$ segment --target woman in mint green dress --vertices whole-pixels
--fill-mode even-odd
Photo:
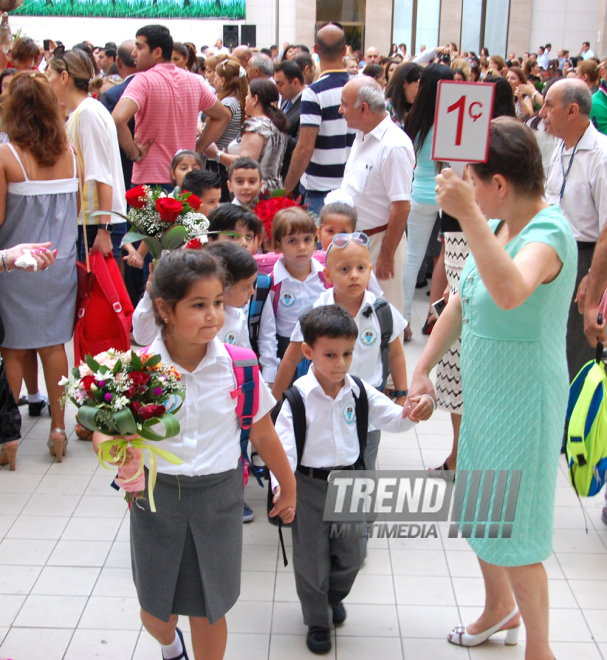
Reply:
[[[459,220],[472,251],[460,280],[459,293],[451,298],[434,329],[413,377],[410,397],[434,392],[428,373],[461,333],[461,376],[465,404],[457,461],[457,479],[468,479],[462,512],[468,513],[468,494],[474,471],[480,471],[479,493],[489,484],[486,471],[495,471],[488,518],[478,500],[460,528],[479,558],[487,595],[484,612],[475,623],[457,626],[447,637],[452,644],[478,646],[499,630],[506,630],[506,644],[516,644],[522,615],[527,631],[526,660],[549,660],[553,658],[548,639],[548,585],[542,562],[552,553],[554,503],[559,456],[568,396],[568,378],[565,342],[568,311],[573,292],[577,263],[577,249],[573,234],[558,206],[547,206],[543,199],[543,171],[540,151],[530,129],[513,119],[503,117],[492,122],[488,162],[469,166],[463,181],[452,169],[437,176],[437,201],[442,209]],[[511,536],[507,539],[506,504],[496,525],[497,538],[489,538],[499,470],[509,471],[506,498],[516,471],[520,471],[520,485]]]

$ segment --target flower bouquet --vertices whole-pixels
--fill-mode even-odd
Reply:
[[[98,431],[113,438],[102,443],[99,448],[99,461],[107,470],[118,464],[118,478],[115,483],[126,492],[125,499],[130,503],[133,498],[139,498],[145,489],[144,462],[143,452],[147,450],[149,458],[149,494],[151,511],[156,512],[153,495],[157,472],[157,455],[174,464],[180,464],[182,459],[143,440],[157,442],[177,435],[181,427],[174,415],[182,405],[184,392],[179,375],[173,366],[161,364],[161,356],[144,353],[140,355],[132,351],[120,352],[111,349],[94,357],[87,355],[78,367],[73,369],[71,377],[65,377],[58,383],[66,389],[65,399],[73,402],[78,408],[77,418],[80,424],[91,431]],[[125,466],[126,458],[132,455],[136,460]],[[158,425],[164,429],[162,435],[154,429]]]
[[[286,208],[298,206],[301,198],[297,200],[293,199],[292,193],[286,194],[285,189],[279,189],[270,192],[266,191],[260,195],[260,199],[253,209],[253,210],[262,222],[267,238],[270,239],[272,235],[272,223],[277,212]]]
[[[125,197],[130,209],[127,216],[115,212],[97,211],[90,213],[89,217],[105,215],[117,215],[127,220],[133,228],[123,237],[122,244],[143,240],[154,259],[159,259],[163,250],[171,251],[186,245],[195,238],[201,243],[205,243],[209,222],[205,215],[198,212],[202,202],[196,195],[187,191],[179,193],[177,189],[168,194],[159,186],[140,185],[127,191]]]

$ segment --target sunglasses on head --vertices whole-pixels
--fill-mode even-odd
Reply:
[[[326,257],[327,258],[332,248],[335,247],[339,249],[345,248],[351,240],[362,246],[369,247],[369,237],[363,232],[358,231],[351,233],[341,233],[334,236],[327,250]]]
[[[53,53],[53,57],[60,59],[64,62],[65,69],[68,74],[69,76],[70,74],[68,64],[64,57],[64,55],[66,51],[66,49],[64,45],[59,45],[54,49]]]

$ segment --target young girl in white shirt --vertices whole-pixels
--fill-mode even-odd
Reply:
[[[223,658],[227,639],[225,615],[239,597],[242,546],[243,472],[240,462],[240,421],[236,414],[237,400],[230,395],[237,387],[232,360],[217,335],[224,322],[224,273],[218,260],[204,251],[178,250],[161,259],[156,268],[150,293],[161,334],[153,343],[148,352],[161,355],[162,363],[173,363],[181,376],[186,392],[183,406],[176,414],[181,427],[178,436],[156,444],[181,458],[183,463],[175,465],[158,458],[158,478],[154,493],[158,512],[149,511],[149,498],[137,501],[130,509],[133,571],[144,626],[162,646],[163,659],[187,659],[183,637],[177,626],[178,614],[189,616],[195,657],[216,660]],[[259,409],[250,432],[251,442],[278,479],[281,489],[271,515],[279,515],[285,524],[293,520],[295,509],[295,480],[270,418],[274,400],[264,382],[259,380]],[[108,438],[95,432],[94,448]]]

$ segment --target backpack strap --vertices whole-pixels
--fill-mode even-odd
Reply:
[[[366,390],[362,380],[355,376],[351,376],[359,389],[359,397],[354,396],[355,404],[356,424],[359,443],[359,457],[355,464],[356,469],[366,470],[364,457],[367,443],[369,410],[368,398]]]
[[[378,298],[372,306],[377,316],[380,327],[381,340],[380,341],[380,349],[382,365],[382,386],[378,389],[383,390],[388,379],[390,373],[388,355],[390,348],[390,343],[393,332],[393,318],[390,304],[384,298]]]
[[[91,255],[91,260],[95,260],[94,267],[94,272],[96,280],[100,287],[104,295],[114,310],[118,314],[122,312],[122,307],[119,296],[116,289],[109,272],[105,259],[101,253],[98,252]]]
[[[255,293],[250,302],[248,319],[249,335],[251,345],[256,355],[259,355],[258,342],[260,332],[261,318],[263,308],[269,294],[272,282],[271,277],[260,273],[257,277],[256,288]]]
[[[278,306],[282,287],[282,281],[276,284],[274,281],[274,277],[272,273],[271,280],[271,290],[274,294],[273,301],[273,308],[275,316],[277,315]]]
[[[283,400],[287,400],[291,407],[297,454],[297,464],[296,468],[300,466],[306,440],[307,429],[305,404],[302,396],[297,387],[293,386],[283,393]]]

